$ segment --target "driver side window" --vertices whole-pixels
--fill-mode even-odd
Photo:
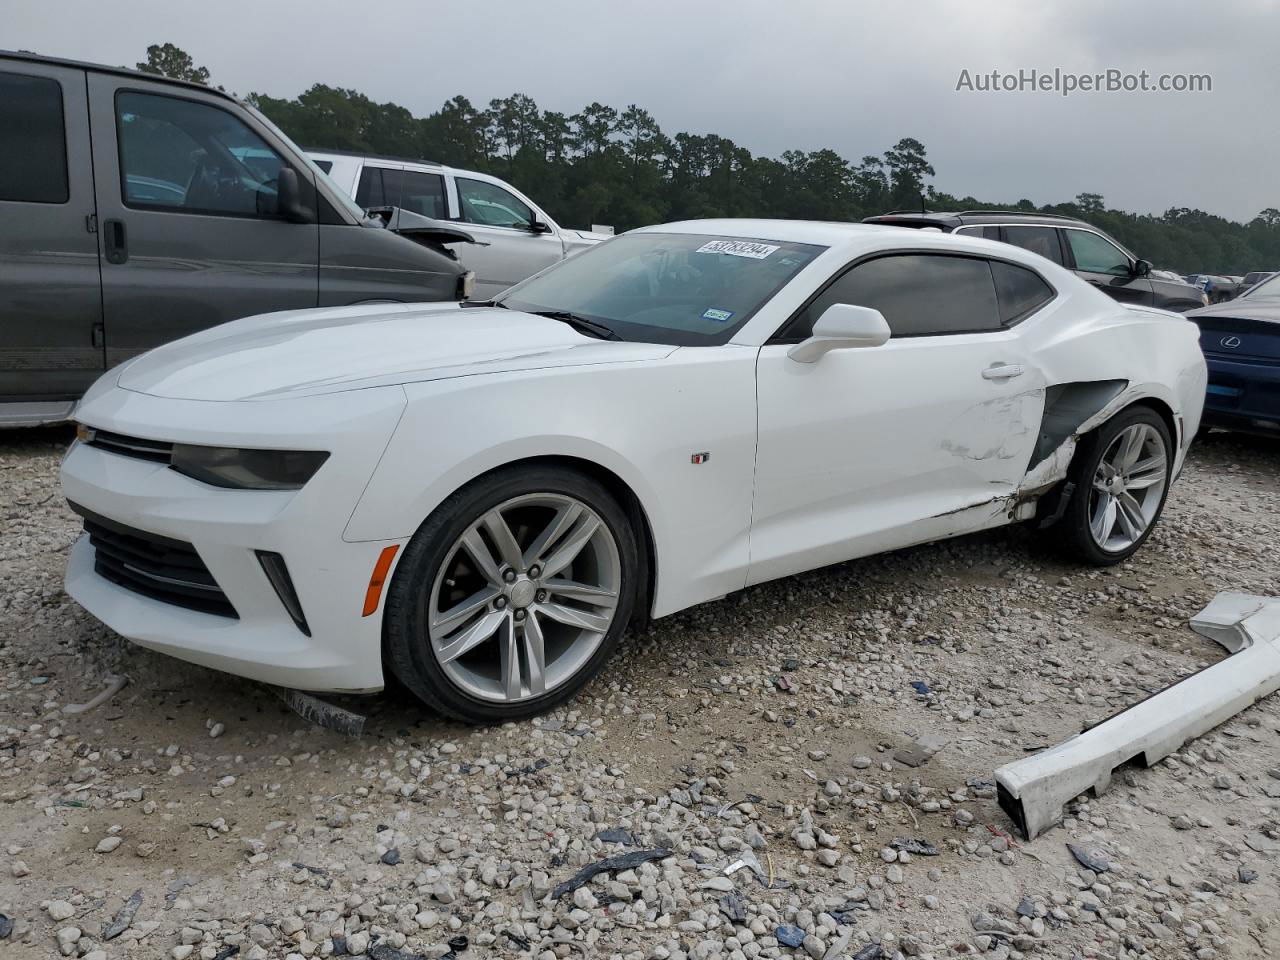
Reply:
[[[529,229],[535,216],[529,206],[501,187],[482,181],[458,177],[456,181],[462,221],[475,224],[522,229]]]
[[[249,217],[272,217],[277,215],[277,182],[284,160],[237,117],[216,107],[177,97],[123,91],[115,98],[122,196],[128,207],[163,211]]]
[[[1074,229],[1065,230],[1078,271],[1127,276],[1130,272],[1130,260],[1118,247],[1099,235],[1086,231]]]
[[[789,342],[811,336],[814,322],[833,304],[841,303],[869,307],[881,311],[895,338],[983,332],[1000,329],[1003,322],[991,266],[986,259],[953,255],[908,253],[879,256],[856,265],[833,280],[796,319],[784,335]]]

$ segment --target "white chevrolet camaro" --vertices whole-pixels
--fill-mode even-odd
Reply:
[[[657,226],[623,235],[528,279],[489,303],[381,305],[291,312],[240,320],[164,346],[107,373],[78,406],[79,433],[62,466],[63,491],[86,525],[68,560],[67,591],[111,628],[149,648],[268,683],[309,690],[377,691],[389,670],[428,704],[469,722],[525,717],[569,698],[604,664],[634,614],[660,617],[757,583],[848,559],[1025,520],[1046,528],[1083,561],[1104,566],[1127,558],[1151,533],[1199,423],[1207,376],[1194,325],[1172,313],[1123,307],[1060,267],[1021,249],[980,239],[875,226],[724,219]]]

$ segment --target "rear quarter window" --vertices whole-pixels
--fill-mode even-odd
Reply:
[[[1056,293],[1046,281],[1032,270],[1001,261],[991,261],[991,268],[995,283],[1002,324],[1006,326],[1019,322],[1053,299]]]

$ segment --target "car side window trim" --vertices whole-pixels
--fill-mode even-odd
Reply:
[[[991,255],[983,255],[960,251],[944,251],[908,247],[877,251],[857,258],[837,270],[788,317],[765,343],[765,345],[792,345],[803,341],[807,337],[790,334],[790,329],[802,319],[809,309],[827,290],[855,268],[870,261],[886,257],[907,255],[926,256],[941,256],[1004,263],[1026,270],[1036,275],[1054,294],[1035,308],[1012,320],[997,327],[987,329],[943,331],[932,333],[908,334],[895,334],[891,339],[901,340],[1002,333],[1022,324],[1059,298],[1061,294],[1057,287],[1034,268],[1012,259]],[[996,283],[993,276],[993,290]]]
[[[237,220],[259,220],[273,222],[285,221],[285,217],[280,213],[240,212],[215,209],[130,202],[128,188],[128,173],[124,153],[124,138],[122,134],[120,97],[126,95],[138,95],[171,100],[220,111],[239,123],[279,159],[281,168],[288,167],[296,172],[303,183],[311,184],[312,179],[309,172],[300,171],[281,151],[240,115],[220,105],[196,98],[180,96],[146,87],[119,86],[112,94],[112,103],[121,204],[126,208],[143,212],[215,217]]]

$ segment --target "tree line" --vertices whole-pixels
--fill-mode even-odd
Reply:
[[[759,156],[718,134],[666,133],[648,111],[634,103],[620,110],[594,101],[575,114],[540,109],[531,97],[518,93],[477,106],[464,96],[455,95],[429,116],[417,117],[398,103],[377,103],[359,91],[316,84],[292,100],[252,92],[245,98],[303,147],[363,152],[427,160],[498,175],[533,197],[560,222],[573,225],[610,224],[620,231],[644,224],[705,217],[759,217],[851,221],[897,209],[1011,209],[1076,216],[1095,224],[1159,267],[1178,271],[1235,274],[1280,268],[1280,209],[1266,208],[1244,225],[1191,207],[1174,207],[1157,216],[1110,209],[1100,194],[1084,193],[1067,202],[1038,206],[1028,199],[993,202],[946,194],[929,183],[936,173],[920,140],[906,136],[881,154],[867,154],[854,163],[830,149],[786,151],[776,158]],[[172,43],[148,47],[148,59],[138,70],[209,84],[209,71]]]

